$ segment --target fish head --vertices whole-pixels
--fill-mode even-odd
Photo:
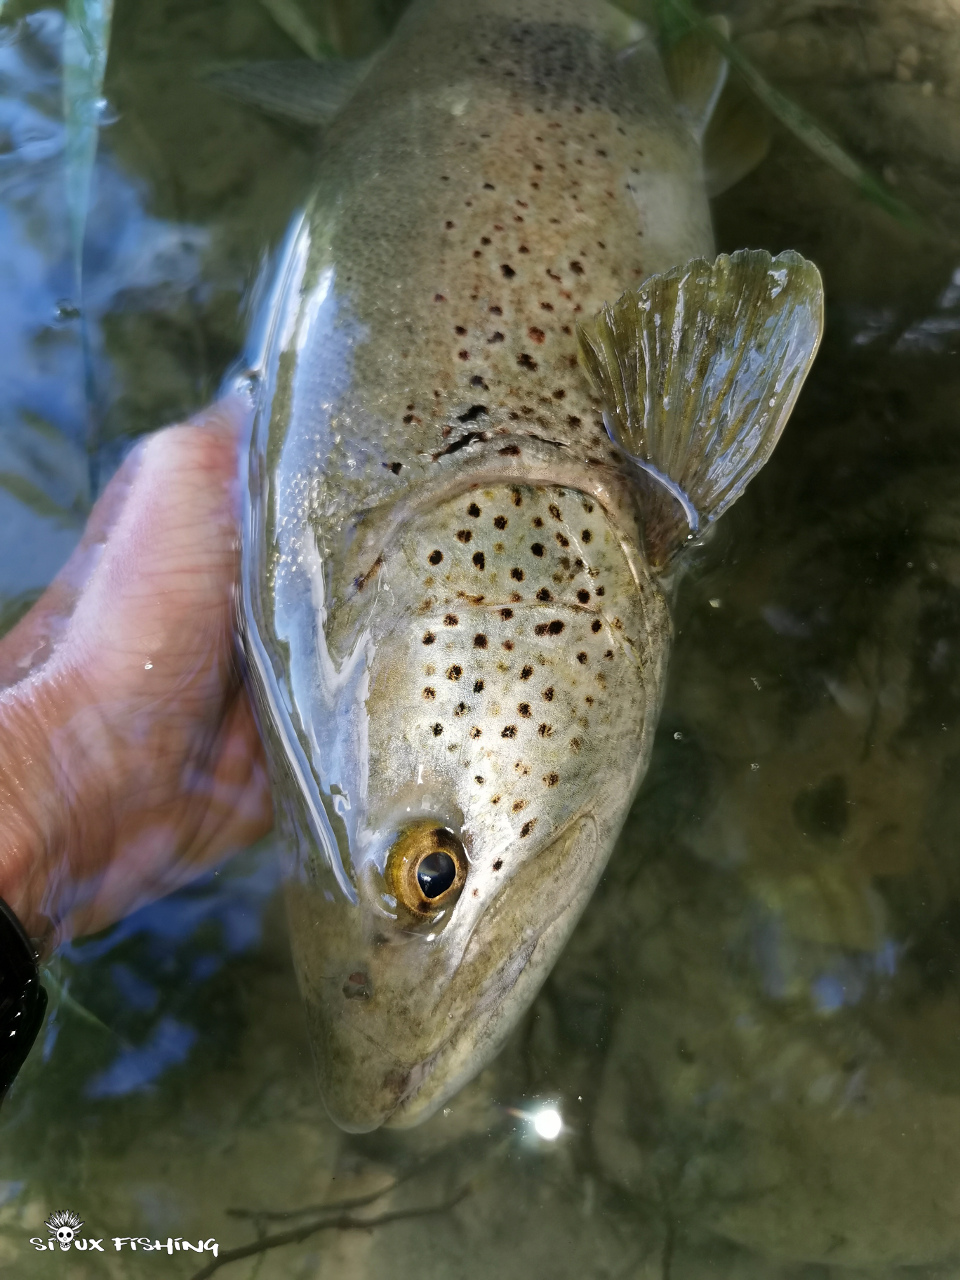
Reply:
[[[351,1131],[414,1125],[432,1113],[494,1055],[538,991],[597,882],[644,769],[657,716],[670,626],[666,604],[638,556],[630,554],[614,520],[593,497],[571,488],[505,484],[470,491],[412,515],[384,549],[369,582],[362,643],[354,649],[354,678],[339,664],[340,701],[326,720],[326,759],[343,761],[333,803],[346,892],[309,856],[289,889],[293,944],[324,1100],[334,1120]]]

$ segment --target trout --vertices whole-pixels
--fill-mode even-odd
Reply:
[[[302,69],[289,77],[291,115],[324,124],[315,191],[289,236],[252,359],[257,389],[242,533],[241,630],[274,785],[277,819],[293,862],[287,891],[292,945],[323,1097],[333,1120],[352,1132],[422,1122],[494,1056],[544,981],[601,875],[649,761],[671,642],[670,589],[682,550],[700,539],[770,456],[814,357],[823,321],[817,268],[795,253],[746,251],[714,258],[702,143],[726,70],[709,39],[693,38],[674,51],[669,77],[652,31],[599,0],[415,0],[386,49],[366,68],[309,69],[317,84],[304,107]],[[283,102],[285,77],[272,69],[264,97]]]

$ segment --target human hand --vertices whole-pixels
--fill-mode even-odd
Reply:
[[[68,936],[93,932],[183,883],[210,865],[267,833],[273,821],[264,756],[234,650],[238,496],[236,457],[246,407],[234,398],[213,407],[191,424],[168,428],[138,444],[97,502],[76,552],[36,605],[0,643],[0,895],[47,950]]]

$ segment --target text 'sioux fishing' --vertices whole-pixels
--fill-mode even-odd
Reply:
[[[259,403],[251,446],[242,567],[242,627],[284,835],[297,859],[289,897],[294,950],[324,1097],[333,1119],[351,1131],[424,1120],[492,1057],[537,992],[595,886],[648,764],[672,634],[666,582],[680,552],[733,502],[771,454],[815,354],[822,326],[822,289],[816,268],[797,254],[744,251],[714,259],[702,146],[727,70],[709,39],[692,35],[663,60],[653,31],[603,3],[576,0],[415,0],[388,48],[371,64],[247,77],[252,97],[324,126],[315,194],[289,240],[255,354]],[[720,158],[709,160],[712,185],[744,171],[744,149],[713,122]]]

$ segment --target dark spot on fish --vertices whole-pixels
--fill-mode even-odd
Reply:
[[[503,276],[508,279],[512,279],[516,275],[516,271],[508,264],[502,264],[501,269]]]
[[[377,572],[384,562],[381,554],[367,571],[363,574],[354,579],[353,585],[358,591],[362,591],[368,582]]]
[[[481,775],[476,775],[474,780],[477,785],[484,785],[484,779]]]
[[[526,806],[526,802],[523,800],[516,800],[512,806],[512,811],[516,813],[522,811]]]
[[[595,596],[601,597],[605,595],[605,589],[602,585],[595,588]]]
[[[467,709],[467,705],[463,702],[460,702],[457,706],[454,711],[454,715],[458,717],[462,715]]]
[[[487,432],[468,431],[464,433],[442,449],[432,454],[434,462],[443,456],[453,454],[477,440],[484,441],[488,439]],[[450,433],[450,426],[444,428],[443,432],[445,439]]]
[[[521,669],[520,678],[523,680],[527,680],[533,673],[533,667],[526,665]]]
[[[524,577],[524,571],[518,567],[511,568],[510,574],[511,578],[517,581],[523,581]]]
[[[492,798],[491,803],[495,805],[500,803],[501,798],[500,794]]]
[[[390,470],[395,475],[399,474],[403,464],[399,462],[394,462],[390,463],[384,463],[381,465]]]
[[[544,690],[542,695],[544,699],[548,701],[552,701],[554,697],[554,689],[552,686],[545,689]]]
[[[581,424],[581,420],[578,416],[572,415],[568,415],[567,420],[568,425],[572,427],[579,427]]]
[[[485,182],[483,185],[483,189],[488,190],[496,190],[493,184],[489,182]]]
[[[475,726],[470,729],[470,737],[473,739],[478,739],[481,735],[482,732],[480,728]]]
[[[497,515],[493,521],[494,527],[499,530],[505,529],[507,525],[507,518],[502,515]]]
[[[529,717],[531,713],[531,709],[529,703],[521,703],[518,707],[519,714],[523,717]]]
[[[572,738],[570,743],[571,747],[574,751],[579,751],[582,745],[581,740],[577,737]]]
[[[543,310],[550,312],[554,311],[554,306],[550,303],[545,301],[541,301],[540,306]]]
[[[506,725],[501,733],[501,737],[507,739],[513,739],[516,735],[517,729],[515,725]]]
[[[514,648],[514,642],[508,639],[503,642],[502,647],[506,650],[511,652]]]
[[[588,656],[586,652],[582,651],[577,653],[577,659],[580,664],[585,664],[588,660]]]
[[[552,601],[552,593],[545,587],[538,590],[536,594],[537,599],[542,602],[548,602]]]
[[[459,541],[464,544],[469,543],[472,538],[472,532],[467,529],[462,529],[457,532],[456,536]]]
[[[513,616],[513,610],[509,608],[505,607],[500,610],[501,619],[506,620],[510,620]]]
[[[525,822],[521,828],[520,833],[521,838],[528,836],[532,830],[537,820],[534,818]]]
[[[493,863],[493,870],[498,871],[502,868],[503,864],[503,860],[499,858]]]
[[[438,293],[434,295],[434,302],[445,302],[446,298],[442,294]]]
[[[467,331],[466,327],[458,324],[455,328],[455,333],[460,336],[466,335]]]
[[[590,596],[588,591],[584,589],[580,589],[577,593],[577,599],[581,604],[585,604],[589,603]]]
[[[422,644],[426,645],[430,645],[434,643],[436,638],[432,632],[428,631],[423,636]]]
[[[570,546],[569,539],[564,534],[557,532],[555,536],[560,546],[565,548]]]
[[[487,390],[483,377],[481,375],[475,374],[470,379],[470,385],[476,387],[482,387]],[[468,411],[472,413],[472,409]],[[477,406],[473,406],[475,409]]]
[[[488,411],[487,407],[482,404],[474,404],[467,410],[463,414],[459,415],[457,420],[464,423],[469,422],[476,421],[479,417],[487,415]],[[482,378],[472,378],[471,383],[478,385],[482,385]]]
[[[582,532],[582,539],[585,543],[589,543],[592,539],[592,533],[590,529],[584,529]]]
[[[490,344],[498,343],[504,341],[504,334],[499,331],[495,331],[488,340],[489,345]]]
[[[435,699],[436,695],[436,691],[431,687],[425,687],[423,691],[423,695],[426,699],[430,700]]]
[[[579,276],[584,274],[584,269],[581,263],[577,260],[573,260],[569,264],[571,270],[574,274]]]
[[[489,313],[495,315],[499,316],[503,314],[502,308],[498,305],[491,305],[488,309]]]
[[[488,641],[487,636],[482,633],[477,633],[474,637],[473,643],[474,647],[482,649],[487,647]]]
[[[462,675],[462,669],[459,665],[455,664],[449,668],[447,672],[447,678],[455,681],[460,679]]]
[[[552,395],[554,399],[561,400],[565,398],[566,392],[562,387],[553,391]]]
[[[481,571],[485,568],[485,554],[481,551],[475,552],[472,558],[474,566]]]
[[[542,344],[545,339],[545,332],[541,329],[532,325],[528,330],[529,337],[537,344]]]
[[[467,509],[467,514],[472,517],[476,518],[481,515],[481,510],[475,502],[471,502]]]
[[[503,456],[519,456],[521,451],[518,445],[514,444],[510,444],[500,449],[499,454]]]
[[[479,679],[474,682],[473,691],[476,693],[482,692],[484,688],[484,681],[481,679]]]
[[[551,773],[544,776],[543,780],[547,785],[549,787],[555,786],[559,781],[559,775],[556,773]],[[542,730],[548,726],[541,726]]]
[[[432,726],[432,732],[434,736],[439,736],[443,733],[443,728],[442,724],[438,722]]]
[[[513,504],[517,507],[521,507],[523,499],[519,490],[515,489],[512,492],[512,496]]]
[[[462,361],[467,361],[469,358],[469,351],[466,349],[461,349],[458,353],[458,358]]]
[[[535,528],[542,528],[544,522],[540,516],[535,516],[532,522]]]
[[[541,557],[544,555],[544,548],[542,544],[538,543],[531,544],[531,551],[534,556]]]
[[[530,371],[535,371],[538,367],[537,363],[529,354],[524,352],[517,357],[517,362],[521,367]]]

